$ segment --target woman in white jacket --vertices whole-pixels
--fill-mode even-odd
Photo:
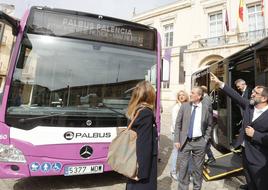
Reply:
[[[171,132],[173,140],[174,140],[174,136],[175,126],[177,115],[179,111],[180,107],[182,103],[187,102],[189,101],[189,97],[187,93],[185,91],[181,90],[177,93],[177,95],[176,104],[174,105],[172,109],[171,122]],[[175,180],[178,180],[177,167],[178,150],[173,144],[173,148],[171,156],[172,161],[171,162],[171,169],[170,173],[171,177]]]

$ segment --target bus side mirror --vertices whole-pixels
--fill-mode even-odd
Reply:
[[[24,35],[24,37],[22,41],[22,43],[23,47],[24,47],[31,50],[32,48],[32,44],[28,37],[26,36],[28,35]]]
[[[0,22],[2,22],[10,26],[11,26],[12,30],[12,34],[15,36],[17,36],[17,35],[19,31],[19,21],[13,18],[6,14],[2,11],[0,11]]]
[[[24,68],[25,60],[25,56],[27,52],[28,49],[28,51],[32,49],[32,44],[28,38],[29,37],[25,36],[22,41],[22,43],[19,56],[18,61],[16,67],[17,68],[23,69]]]
[[[26,48],[22,45],[19,55],[18,62],[17,60],[16,68],[23,69],[24,67],[24,62],[25,58]]]

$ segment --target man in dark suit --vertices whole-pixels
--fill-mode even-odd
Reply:
[[[238,79],[234,82],[236,87],[237,88],[239,92],[242,97],[248,100],[250,100],[252,91],[252,89],[248,87],[245,81],[246,80],[244,80],[240,78],[241,79]],[[239,117],[239,121],[240,122],[236,123],[236,129],[234,130],[234,134],[239,134],[239,132],[242,126],[242,122],[243,110],[240,106],[239,108],[241,113],[241,116]],[[241,189],[247,189],[248,187],[248,185],[246,184],[240,186]],[[244,172],[246,172],[245,170]],[[246,173],[245,175],[247,175]]]
[[[237,79],[235,82],[236,89],[237,88],[240,92],[242,97],[246,99],[250,99],[251,97],[252,89],[249,88],[246,83],[243,79]]]
[[[190,181],[189,161],[192,157],[192,162],[193,168],[192,173],[194,188],[196,190],[200,190],[202,186],[202,173],[206,150],[208,142],[211,136],[212,117],[212,113],[209,109],[208,105],[201,102],[203,97],[203,91],[201,87],[194,87],[191,92],[190,97],[190,102],[182,104],[177,117],[175,127],[175,133],[174,144],[179,151],[180,149],[179,158],[180,161],[179,166],[179,177],[178,190],[188,190]]]
[[[243,110],[243,118],[242,125],[237,142],[235,146],[237,147],[241,145],[244,147],[242,153],[243,165],[248,186],[247,189],[252,190],[266,190],[268,186],[268,182],[267,178],[268,174],[268,130],[268,88],[264,86],[256,86],[252,92],[250,100],[243,98],[234,90],[226,85],[221,81],[211,72],[211,80],[218,84],[224,93],[241,106]]]

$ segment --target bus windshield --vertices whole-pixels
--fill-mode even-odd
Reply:
[[[27,128],[27,124],[32,127],[36,125],[52,126],[64,126],[68,125],[75,126],[74,121],[83,117],[87,118],[100,116],[102,123],[95,121],[95,125],[105,126],[105,118],[115,118],[108,122],[107,125],[126,125],[124,116],[132,90],[139,81],[144,80],[149,80],[152,84],[156,84],[156,68],[157,56],[155,51],[99,42],[94,42],[86,40],[66,38],[27,33],[22,41],[20,52],[11,85],[11,89],[9,94],[6,118],[7,123],[11,126],[20,128],[22,126]],[[66,118],[64,123],[59,119],[54,123],[55,117]]]

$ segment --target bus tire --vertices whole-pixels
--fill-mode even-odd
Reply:
[[[218,132],[219,128],[218,130],[218,124],[216,123],[214,123],[212,129],[211,143],[214,148],[220,152],[223,153],[230,152],[227,149],[220,145],[218,135],[219,133]]]

